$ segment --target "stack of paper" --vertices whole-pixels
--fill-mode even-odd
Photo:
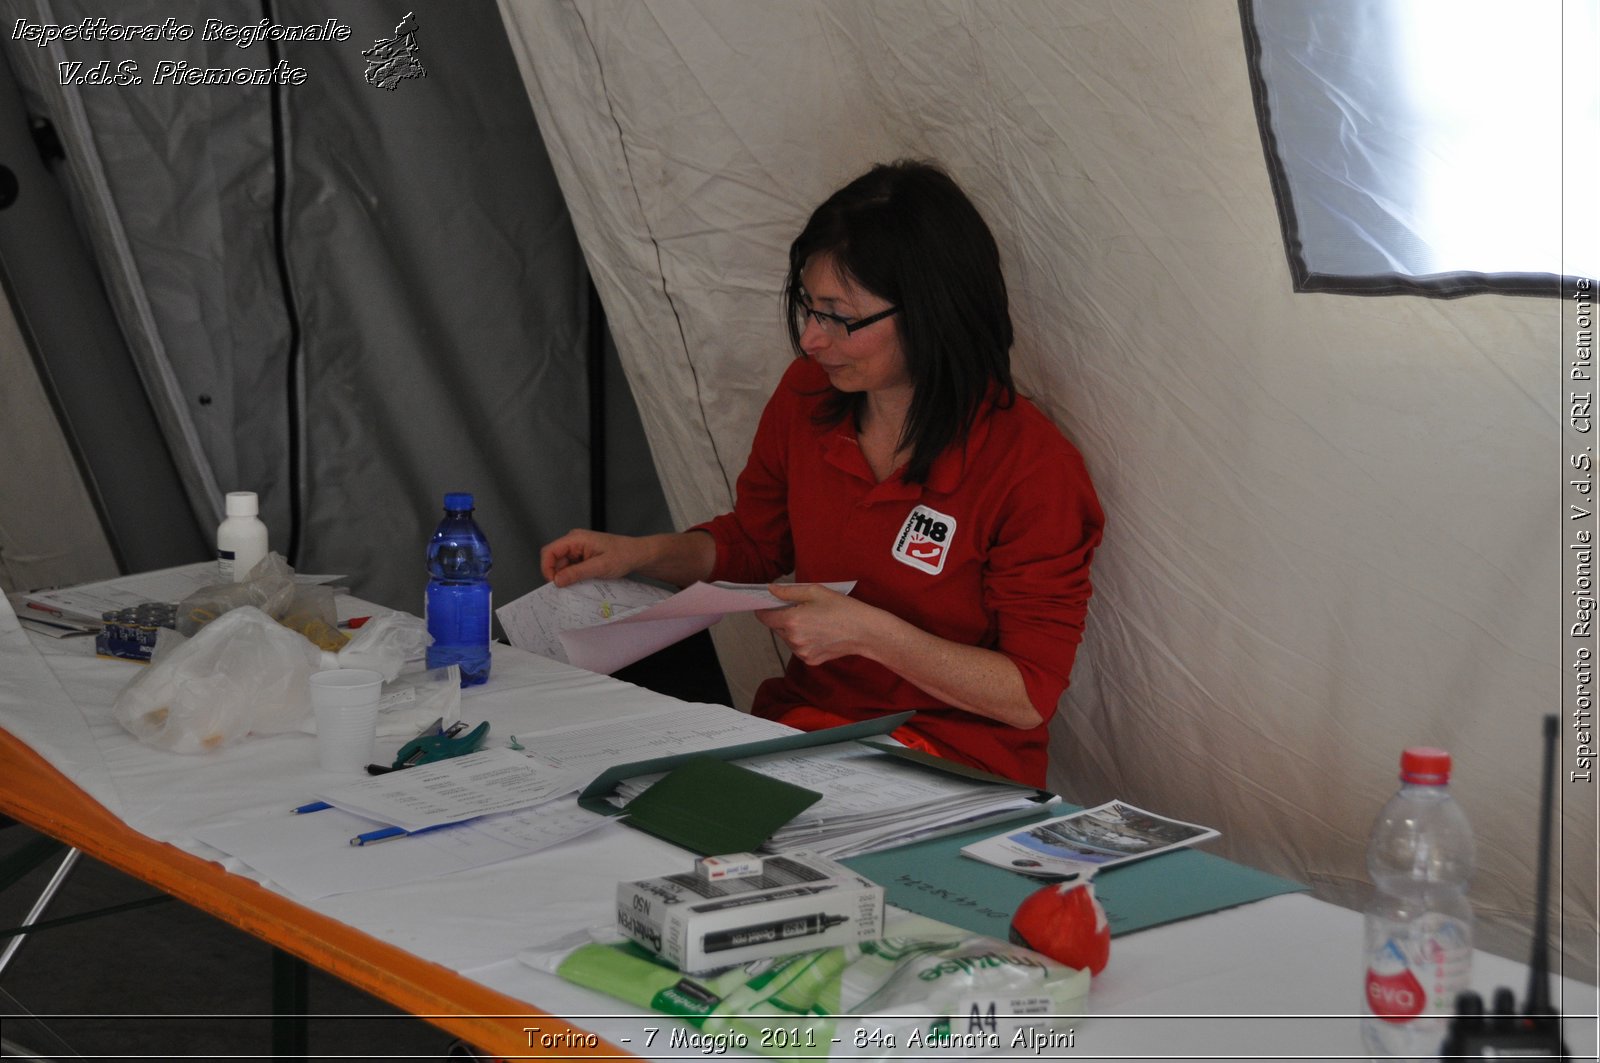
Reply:
[[[877,851],[934,835],[1036,812],[1054,800],[1042,804],[1037,790],[999,782],[982,782],[957,774],[948,774],[895,759],[867,745],[848,743],[749,758],[738,762],[742,767],[824,794],[822,798],[771,837],[763,848],[770,853],[809,849],[836,860]],[[658,774],[632,778],[621,784],[612,802],[624,806],[663,776]]]
[[[280,813],[202,829],[198,839],[235,857],[295,895],[308,898],[395,885],[480,866],[531,853],[622,821],[579,808],[571,794],[578,786],[612,763],[791,734],[791,728],[716,706],[685,704],[663,713],[599,720],[520,736],[525,752],[496,748],[353,782],[321,793],[334,807],[308,814]],[[406,840],[384,845],[352,845],[352,839],[387,826],[402,826]]]
[[[510,749],[492,748],[470,754],[368,778],[319,792],[317,798],[352,814],[414,832],[489,815],[527,809],[576,792],[583,777],[545,765]]]

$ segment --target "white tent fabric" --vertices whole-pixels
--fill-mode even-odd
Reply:
[[[1086,641],[1053,736],[1052,782],[1079,803],[1117,797],[1222,829],[1222,853],[1305,881],[1336,902],[1363,903],[1365,839],[1406,744],[1439,744],[1456,754],[1456,788],[1478,832],[1479,869],[1473,892],[1483,946],[1525,956],[1533,896],[1540,715],[1562,704],[1561,539],[1559,301],[1486,296],[1450,301],[1292,294],[1251,100],[1237,5],[1230,0],[810,1],[754,5],[736,0],[501,2],[538,120],[633,386],[675,519],[683,526],[726,509],[765,398],[786,365],[777,297],[788,243],[816,202],[874,162],[914,155],[941,160],[983,208],[1003,248],[1019,339],[1013,356],[1020,383],[1083,450],[1109,517]],[[1594,978],[1596,791],[1576,784],[1562,787],[1563,876],[1556,920],[1570,974]],[[763,632],[719,643],[737,700],[779,666]]]

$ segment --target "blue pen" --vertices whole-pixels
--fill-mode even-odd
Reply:
[[[329,803],[321,801],[317,801],[291,809],[292,814],[305,814],[327,809],[332,807]]]
[[[363,846],[376,843],[398,837],[403,837],[410,833],[403,828],[392,826],[372,831],[363,833],[351,838],[349,842],[350,846]]]
[[[400,827],[392,826],[360,834],[350,839],[349,844],[353,846],[364,846],[397,838],[422,834],[458,825],[458,823],[452,823],[438,824],[412,831]]]

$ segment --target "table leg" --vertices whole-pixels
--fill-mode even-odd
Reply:
[[[38,922],[66,879],[81,854],[76,848],[69,848],[59,865],[23,921],[24,927]],[[25,940],[26,934],[18,934],[9,941],[0,955],[0,973],[6,969]],[[62,847],[48,839],[38,839],[47,857],[50,850],[58,850]]]
[[[275,947],[273,951],[272,974],[273,1016],[272,1037],[274,1058],[281,1060],[294,1059],[304,1060],[308,1055],[309,1043],[308,1031],[309,989],[308,967],[304,961]]]

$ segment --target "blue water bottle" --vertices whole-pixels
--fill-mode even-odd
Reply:
[[[427,548],[427,561],[431,577],[426,592],[425,612],[427,628],[434,640],[425,653],[428,668],[459,664],[462,687],[484,683],[490,674],[490,629],[493,599],[487,575],[492,566],[492,554],[487,540],[473,518],[474,500],[470,492],[448,492],[444,497],[445,516],[436,529]]]

